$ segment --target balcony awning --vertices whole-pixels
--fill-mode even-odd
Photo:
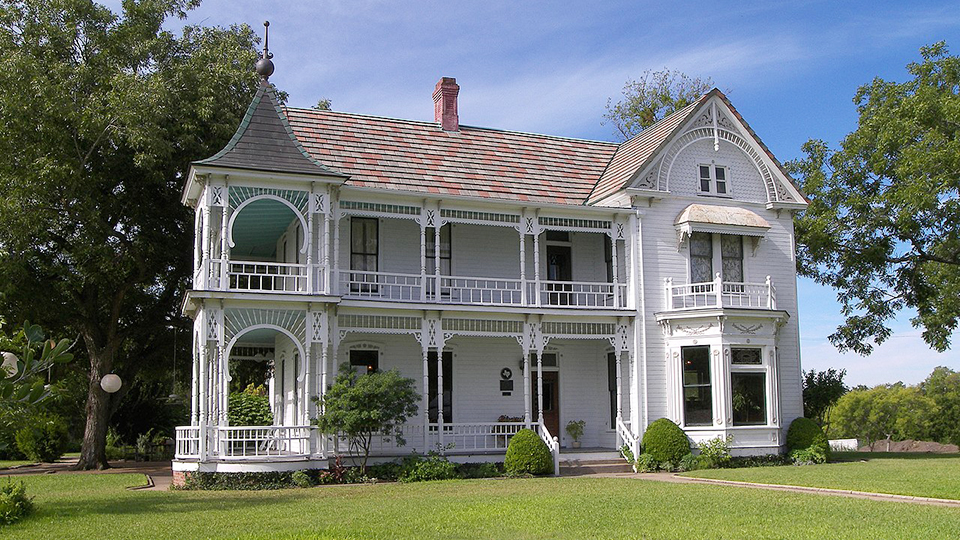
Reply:
[[[743,208],[724,206],[697,204],[690,204],[676,217],[675,226],[688,234],[692,232],[703,232],[729,234],[738,234],[748,236],[764,236],[771,226],[765,219],[752,211]]]
[[[743,208],[716,205],[696,204],[690,204],[677,217],[675,222],[678,238],[678,252],[685,241],[693,232],[728,234],[733,234],[752,237],[755,251],[760,241],[770,228],[770,224],[765,219],[754,212]]]

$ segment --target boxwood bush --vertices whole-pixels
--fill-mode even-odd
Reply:
[[[32,512],[33,508],[32,498],[27,496],[24,483],[21,480],[16,482],[9,480],[0,486],[0,525],[11,524],[18,521]]]
[[[552,474],[554,470],[553,457],[549,449],[539,435],[529,429],[522,429],[510,439],[504,462],[505,471],[510,475],[537,474]]]
[[[649,454],[658,462],[663,463],[667,462],[674,463],[679,463],[686,454],[691,453],[689,439],[678,425],[666,418],[660,418],[649,425],[642,438],[642,446],[644,454]]]

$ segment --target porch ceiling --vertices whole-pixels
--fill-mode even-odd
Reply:
[[[252,202],[242,209],[235,219],[232,232],[234,245],[231,249],[231,258],[235,260],[247,258],[259,259],[276,257],[277,241],[287,228],[296,218],[295,213],[287,206],[277,201],[268,199],[263,199]]]

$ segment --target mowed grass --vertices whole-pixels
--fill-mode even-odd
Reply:
[[[29,492],[36,495],[37,512],[25,521],[0,530],[2,538],[94,538],[98,539],[195,538],[513,538],[955,538],[960,526],[960,510],[952,508],[729,487],[688,484],[680,485],[626,478],[566,478],[502,479],[323,487],[265,492],[168,492],[128,491],[125,487],[145,483],[142,475],[109,474],[59,475],[25,476]]]
[[[854,453],[836,453],[834,459],[838,462],[821,465],[795,467],[789,466],[734,469],[717,469],[694,471],[682,474],[688,476],[761,483],[815,487],[960,500],[960,454]]]
[[[33,464],[34,462],[27,460],[0,460],[0,469],[3,469],[16,466]]]

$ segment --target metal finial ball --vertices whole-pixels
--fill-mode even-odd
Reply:
[[[264,21],[263,25],[266,27],[269,27],[270,23],[269,21]]]
[[[266,78],[270,76],[274,73],[275,68],[274,64],[271,59],[265,58],[260,58],[255,65],[255,69],[256,73],[262,77]]]

